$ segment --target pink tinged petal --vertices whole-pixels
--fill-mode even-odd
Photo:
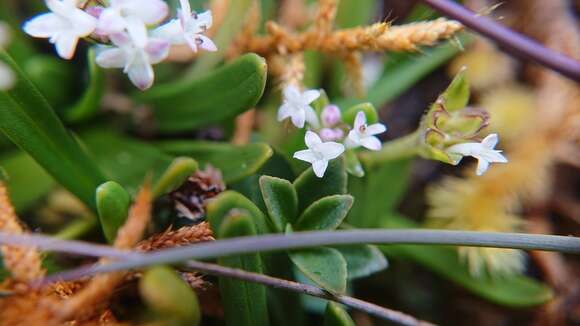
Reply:
[[[345,148],[342,144],[334,142],[327,142],[319,145],[318,144],[318,148],[326,160],[331,160],[336,158],[342,154],[345,150]]]
[[[187,43],[192,50],[193,52],[197,52],[197,42],[195,36],[187,34],[184,34],[184,37]]]
[[[169,8],[165,2],[161,0],[135,0],[129,5],[131,14],[135,16],[144,23],[148,25],[152,25],[157,24],[164,20],[167,16],[169,12]]]
[[[135,64],[130,66],[127,71],[129,78],[133,84],[141,90],[145,90],[149,88],[153,85],[154,79],[154,72],[152,66],[148,64],[143,63],[141,64]]]
[[[309,130],[308,130],[305,135],[305,142],[308,148],[312,148],[317,146],[318,145],[322,144],[322,140],[320,138],[316,133]]]
[[[147,45],[145,51],[147,52],[149,59],[150,64],[156,64],[166,59],[169,54],[170,45],[167,41],[159,39],[150,39]]]
[[[23,29],[26,33],[34,37],[41,38],[48,38],[60,31],[64,28],[62,19],[56,15],[52,13],[46,13],[37,16],[28,21],[24,24]]]
[[[180,0],[180,4],[181,10],[185,15],[191,16],[192,13],[190,4],[189,0]]]
[[[320,97],[320,92],[317,90],[306,90],[302,95],[303,98],[306,104],[310,104],[311,103]]]
[[[303,150],[295,152],[293,156],[294,158],[311,163],[312,163],[317,160],[317,158],[313,151],[308,149],[307,150]]]
[[[182,44],[186,42],[183,36],[183,30],[179,21],[180,20],[173,19],[167,23],[158,27],[151,32],[152,37],[161,38],[168,41],[172,44]]]
[[[348,135],[348,139],[350,142],[350,147],[352,148],[353,146],[356,147],[360,146],[360,142],[361,142],[360,136],[356,129],[352,129],[354,130],[350,130]]]
[[[482,140],[481,144],[485,147],[489,149],[494,149],[494,148],[497,144],[499,140],[499,135],[494,133],[489,135]]]
[[[78,42],[78,38],[76,35],[68,33],[64,33],[59,35],[55,43],[56,50],[59,56],[64,59],[71,59],[74,55],[76,47]]]
[[[359,111],[356,116],[355,118],[354,125],[354,129],[358,131],[362,126],[366,125],[367,120],[366,117],[365,113],[363,111]]]
[[[198,35],[197,37],[201,42],[199,45],[201,48],[211,52],[214,52],[218,50],[217,47],[213,41],[209,38],[203,35]]]
[[[335,132],[332,129],[328,128],[323,128],[319,133],[322,140],[325,141],[331,141],[336,140],[335,136]]]
[[[57,14],[65,17],[69,15],[76,6],[74,3],[70,3],[69,1],[66,2],[58,0],[46,0],[46,4],[49,10]]]
[[[123,68],[127,64],[126,55],[124,51],[118,48],[101,48],[97,50],[96,63],[100,66],[104,68]]]
[[[306,120],[314,129],[318,129],[319,127],[319,122],[316,113],[312,107],[309,106],[305,108],[305,114]]]
[[[288,104],[284,104],[279,108],[277,116],[278,121],[281,121],[291,116],[291,108]]]
[[[370,150],[376,151],[380,150],[382,146],[381,141],[377,138],[373,136],[369,136],[367,137],[361,138],[361,142],[360,142],[362,146]]]
[[[478,162],[476,172],[477,175],[480,176],[484,174],[487,170],[489,167],[489,162],[480,159]]]
[[[114,44],[119,47],[126,47],[131,46],[132,42],[131,39],[127,33],[121,32],[123,33],[116,33],[109,35],[109,37],[113,44]]]
[[[205,26],[206,29],[208,29],[212,26],[213,22],[213,19],[211,10],[207,10],[207,11],[201,13],[197,15],[198,24],[204,26]]]
[[[111,34],[118,33],[122,32],[126,26],[126,22],[119,14],[114,8],[108,8],[103,10],[98,20],[96,29],[96,33],[100,35],[106,36]]]
[[[328,166],[328,161],[326,160],[317,160],[312,163],[312,167],[314,172],[317,177],[322,178]]]
[[[131,38],[137,47],[142,48],[146,46],[148,42],[147,28],[146,27],[141,20],[136,17],[128,17],[126,20],[127,30]]]
[[[100,6],[94,6],[87,8],[85,11],[90,15],[98,19],[102,13],[105,9],[104,7]]]
[[[75,9],[74,14],[70,18],[74,26],[74,32],[79,36],[84,37],[89,35],[95,31],[97,24],[97,19],[91,15],[79,9]]]
[[[323,124],[328,127],[331,127],[335,125],[340,122],[341,118],[341,112],[337,105],[327,105],[323,110],[321,114],[321,117],[323,121]]]
[[[373,124],[367,127],[366,132],[366,134],[371,135],[375,135],[383,133],[387,130],[386,126],[382,124],[378,123],[374,124]]]
[[[292,85],[289,85],[285,87],[283,91],[284,99],[289,100],[291,101],[300,97],[300,92],[298,88],[296,86]]]
[[[294,125],[299,128],[303,128],[305,124],[305,114],[304,110],[298,110],[300,111],[296,111],[291,114],[291,120]]]

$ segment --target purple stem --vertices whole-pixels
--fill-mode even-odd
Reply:
[[[533,40],[511,30],[498,23],[492,19],[484,16],[481,16],[452,1],[446,0],[422,0],[423,2],[445,15],[462,23],[466,26],[483,35],[493,40],[506,49],[513,49],[519,56],[533,60],[575,81],[580,81],[580,61],[574,59],[548,48]]]

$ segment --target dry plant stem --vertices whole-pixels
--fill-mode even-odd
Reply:
[[[256,109],[251,109],[236,118],[236,126],[234,134],[232,140],[234,144],[239,145],[244,145],[250,142],[255,120],[256,114]]]
[[[42,267],[42,261],[40,253],[34,248],[28,248],[9,246],[4,245],[0,247],[5,267],[9,270],[14,279],[24,282],[29,282],[43,277],[47,273]],[[7,187],[4,183],[0,181],[0,231],[15,234],[22,234],[26,233],[25,229],[20,223],[10,199]]]
[[[461,22],[466,26],[493,40],[503,47],[513,50],[520,55],[530,59],[576,81],[580,81],[580,62],[546,47],[507,28],[487,17],[481,16],[449,0],[421,0],[435,9],[448,16]]]
[[[188,261],[185,265],[194,270],[209,274],[234,278],[250,282],[264,284],[276,288],[301,293],[320,298],[337,302],[343,304],[352,308],[360,310],[377,317],[402,325],[433,325],[430,323],[419,320],[411,316],[398,311],[389,309],[345,295],[333,295],[315,286],[300,283],[277,278],[262,274],[255,273],[233,268],[224,267],[219,265],[195,261]]]

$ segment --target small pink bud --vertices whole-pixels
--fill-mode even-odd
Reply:
[[[341,112],[338,106],[334,105],[327,105],[323,110],[321,116],[324,125],[328,127],[331,127],[337,124],[341,121]]]
[[[331,141],[340,140],[344,137],[344,133],[341,129],[335,128],[334,129],[328,128],[323,128],[319,133],[320,136],[323,141]]]

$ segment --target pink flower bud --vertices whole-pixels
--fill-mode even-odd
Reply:
[[[331,127],[335,125],[341,121],[341,112],[337,105],[327,105],[323,110],[321,116],[324,125],[328,127]]]

